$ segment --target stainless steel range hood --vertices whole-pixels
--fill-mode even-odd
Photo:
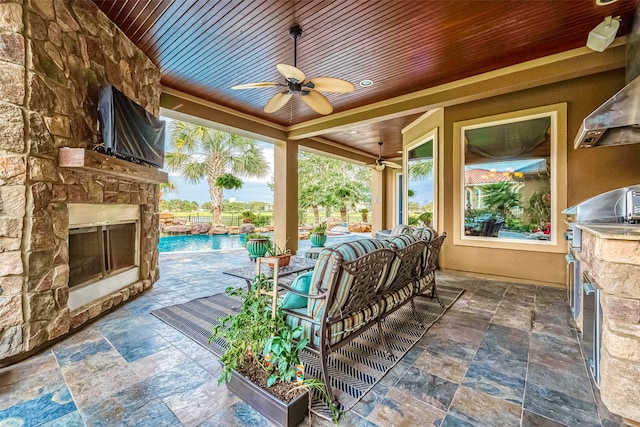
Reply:
[[[574,142],[574,148],[584,148],[600,146],[610,146],[640,143],[640,77],[637,77],[588,116],[584,120]]]

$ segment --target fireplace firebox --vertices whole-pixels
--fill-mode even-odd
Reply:
[[[68,304],[72,311],[115,292],[139,280],[140,276],[140,207],[135,205],[113,205],[69,204],[69,231],[68,235],[69,253],[69,284],[70,290]]]
[[[123,270],[124,269],[135,267],[136,223],[131,223],[86,227],[69,230],[69,259],[70,269],[69,286],[72,287],[89,283],[106,278]]]

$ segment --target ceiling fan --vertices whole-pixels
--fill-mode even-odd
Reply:
[[[392,168],[401,169],[402,169],[402,166],[392,162],[386,161],[382,159],[381,150],[383,143],[381,140],[379,143],[378,141],[379,149],[379,155],[374,164],[365,165],[371,167],[372,167],[379,171],[380,171],[384,170],[387,166]]]
[[[297,62],[297,41],[302,35],[302,31],[301,27],[296,25],[290,28],[289,32],[294,41],[294,65],[281,64],[277,64],[276,68],[285,79],[285,83],[273,82],[260,82],[235,85],[230,89],[248,89],[270,87],[278,86],[286,89],[277,93],[269,99],[264,108],[264,112],[271,113],[276,112],[284,106],[291,98],[294,94],[298,94],[305,103],[316,112],[323,115],[330,114],[334,109],[327,98],[319,92],[344,93],[352,92],[356,89],[353,84],[344,80],[328,77],[319,77],[306,80],[306,76],[300,69],[296,68]]]

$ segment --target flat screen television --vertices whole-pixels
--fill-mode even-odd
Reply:
[[[133,162],[150,165],[159,168],[163,167],[164,159],[165,122],[160,120],[147,111],[141,106],[110,85],[100,87],[98,107],[104,146],[104,151],[108,154]]]

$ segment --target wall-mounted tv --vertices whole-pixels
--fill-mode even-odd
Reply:
[[[162,169],[164,161],[165,122],[160,120],[147,111],[141,106],[110,85],[100,87],[98,108],[102,131],[102,137],[104,145],[104,151],[108,154],[133,162],[146,164]]]

